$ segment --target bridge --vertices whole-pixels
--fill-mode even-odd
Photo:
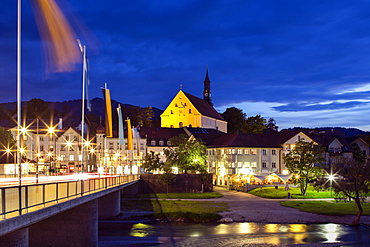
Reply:
[[[127,176],[121,176],[99,177],[85,180],[67,181],[61,181],[48,183],[30,184],[19,186],[0,187],[0,246],[35,246],[39,247],[46,246],[98,246],[98,217],[106,218],[116,216],[120,213],[120,199],[121,193],[132,194],[137,193],[139,188],[139,175],[129,175]]]

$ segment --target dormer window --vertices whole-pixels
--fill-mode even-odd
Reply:
[[[171,141],[168,140],[167,143],[168,147],[169,146],[171,145]]]
[[[154,140],[155,139],[151,140],[151,146],[155,146],[156,145],[156,141]]]
[[[160,146],[163,146],[164,145],[164,141],[162,140],[160,140],[159,143]]]

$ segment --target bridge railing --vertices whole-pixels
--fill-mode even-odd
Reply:
[[[81,180],[50,183],[24,185],[20,186],[0,187],[0,215],[2,219],[10,218],[33,211],[52,205],[61,201],[69,200],[102,190],[128,183],[139,179],[139,175],[128,175],[124,176],[117,176],[98,178],[93,178],[85,180]]]

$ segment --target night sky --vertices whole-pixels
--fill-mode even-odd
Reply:
[[[211,82],[212,99],[216,109],[222,113],[226,108],[234,106],[242,109],[249,117],[259,114],[266,118],[273,117],[280,128],[301,127],[351,127],[370,131],[370,1],[327,0],[291,1],[276,0],[232,1],[203,0],[175,1],[138,0],[134,1],[119,0],[97,1],[69,0],[69,6],[63,5],[64,13],[75,29],[78,37],[87,48],[90,67],[89,75],[91,83],[89,87],[90,98],[103,97],[100,88],[107,83],[112,99],[128,104],[157,107],[163,110],[177,93],[181,85],[185,92],[202,98],[203,84],[207,65]],[[77,63],[73,72],[46,73],[43,50],[45,43],[40,39],[30,1],[22,1],[22,101],[38,98],[48,101],[61,101],[81,99],[82,63]],[[16,100],[16,26],[17,10],[16,1],[9,1],[3,4],[0,14],[0,102],[11,102]]]

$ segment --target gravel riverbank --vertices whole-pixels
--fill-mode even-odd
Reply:
[[[214,201],[223,201],[228,203],[229,205],[230,212],[221,212],[224,221],[232,219],[233,221],[240,222],[272,223],[304,223],[308,224],[315,223],[330,223],[349,224],[353,221],[355,217],[354,215],[342,216],[330,216],[304,212],[299,211],[298,209],[281,206],[278,199],[268,199],[262,198],[246,193],[233,190],[227,190],[221,187],[214,187],[214,191],[224,194],[223,198],[207,199]],[[363,224],[370,225],[370,216],[362,216],[360,223]]]

